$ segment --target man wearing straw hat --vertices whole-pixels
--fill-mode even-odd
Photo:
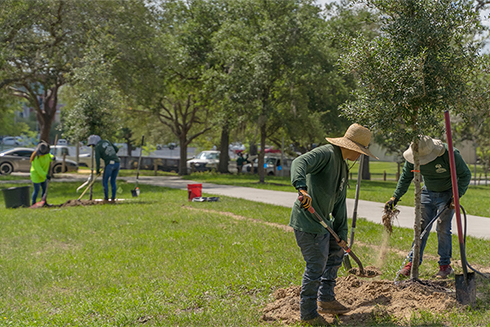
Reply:
[[[419,143],[420,172],[424,180],[421,197],[422,231],[426,228],[428,224],[452,199],[452,186],[448,151],[446,144],[439,140],[426,136],[422,136]],[[437,220],[438,253],[440,257],[439,264],[439,271],[435,276],[439,279],[444,279],[455,272],[450,265],[452,252],[451,223],[454,212],[453,206],[450,210],[445,210]],[[413,141],[409,148],[403,154],[406,161],[394,194],[385,205],[385,209],[392,209],[407,191],[414,176]],[[456,147],[454,151],[459,198],[465,194],[471,179],[471,173]],[[430,233],[426,233],[421,241],[420,250],[420,263],[422,263],[423,253]],[[402,276],[410,276],[412,261],[411,256],[407,265],[399,271]]]
[[[318,147],[294,160],[291,169],[291,183],[299,191],[299,196],[293,206],[289,225],[294,229],[297,243],[301,250],[306,266],[302,281],[301,291],[300,310],[302,323],[308,325],[323,325],[328,324],[319,313],[333,314],[337,315],[346,313],[350,310],[335,299],[334,289],[336,282],[337,272],[341,265],[344,255],[344,251],[330,234],[307,209],[312,205],[315,210],[333,229],[343,241],[347,240],[348,228],[347,224],[346,195],[348,172],[347,160],[356,161],[362,153],[377,159],[368,149],[371,136],[370,130],[358,124],[352,124],[341,138],[326,138],[331,144]]]

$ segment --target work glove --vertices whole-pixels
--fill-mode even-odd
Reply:
[[[48,174],[46,177],[46,178],[49,182],[51,180],[51,176]]]
[[[305,189],[301,188],[299,189],[298,190],[298,197],[300,201],[303,208],[307,210],[308,209],[310,208],[312,200],[311,196],[307,193]]]
[[[391,197],[390,200],[385,203],[385,209],[388,210],[393,210],[394,207],[394,205],[395,207],[398,202],[400,200],[394,197]]]

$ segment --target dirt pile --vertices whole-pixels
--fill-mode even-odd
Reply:
[[[56,206],[61,208],[66,207],[84,206],[97,205],[104,204],[104,202],[99,200],[68,200],[68,201],[64,203]]]
[[[336,294],[339,301],[353,310],[347,314],[337,318],[343,323],[355,324],[360,326],[370,324],[375,316],[393,316],[399,319],[409,319],[413,312],[422,310],[440,314],[462,306],[455,300],[454,285],[450,281],[434,282],[417,282],[407,281],[401,282],[397,285],[390,281],[374,280],[362,280],[353,275],[337,278]],[[300,321],[299,303],[300,299],[300,286],[293,286],[286,289],[279,289],[274,294],[275,301],[267,305],[263,311],[262,321],[275,321],[285,324],[293,324]],[[335,317],[331,315],[324,315],[328,322],[333,324]]]

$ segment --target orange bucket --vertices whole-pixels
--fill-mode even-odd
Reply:
[[[202,184],[187,184],[188,194],[188,200],[191,201],[192,201],[193,198],[202,196]]]

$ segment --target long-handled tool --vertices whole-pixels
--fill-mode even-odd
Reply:
[[[139,172],[140,170],[141,161],[143,149],[144,139],[144,134],[142,137],[141,144],[140,153],[138,161],[137,174],[136,178],[135,187],[132,191],[131,189],[131,193],[133,197],[138,197],[140,193],[140,191],[138,187]]]
[[[419,239],[422,240],[426,233],[430,231],[433,223],[437,220],[446,209],[448,209],[452,201],[452,199],[450,199],[443,209],[439,211],[437,215],[429,222],[421,233]],[[412,248],[403,262],[395,277],[394,282],[395,284],[396,282],[399,277],[401,269],[405,266],[406,262],[412,257],[414,248],[414,241],[412,247]]]
[[[361,178],[363,169],[364,156],[362,153],[360,157],[359,166],[357,180],[355,196],[354,207],[352,221],[350,238],[349,245],[350,249],[353,245],[356,226],[357,216],[357,211],[359,199],[360,186],[361,182]],[[343,260],[344,267],[348,270],[352,269],[352,266],[349,259],[349,254],[345,253]]]
[[[451,126],[449,113],[446,109],[444,113],[449,158],[450,164],[451,178],[454,202],[460,251],[462,267],[463,269],[463,279],[459,278],[462,276],[455,275],[456,295],[456,299],[463,304],[473,304],[476,300],[476,296],[475,273],[468,273],[468,264],[465,251],[465,243],[461,220],[458,185],[456,168],[454,152],[451,131]]]
[[[30,208],[38,208],[42,207],[46,205],[47,194],[48,192],[49,180],[47,177],[46,182],[46,186],[44,194],[41,200],[41,201],[38,202],[32,205]],[[52,167],[51,162],[48,169],[48,175],[51,175],[52,177],[53,172],[51,171]],[[57,144],[58,135],[57,133],[55,137],[55,141],[54,145],[56,146]],[[54,157],[56,157],[56,149],[58,149],[55,146],[54,153]]]
[[[80,201],[87,191],[92,187],[96,180],[99,175],[97,174],[98,175],[93,175],[95,176],[85,189],[77,200],[78,201]]]
[[[343,248],[345,252],[349,254],[359,266],[359,269],[360,275],[366,275],[364,268],[361,262],[357,256],[352,252],[350,248],[345,241],[341,240],[339,236],[336,233],[323,219],[315,210],[311,205],[307,210],[315,216],[323,227],[329,231],[329,232],[335,239],[339,245],[339,246]],[[299,200],[301,201],[303,196],[299,196]]]

